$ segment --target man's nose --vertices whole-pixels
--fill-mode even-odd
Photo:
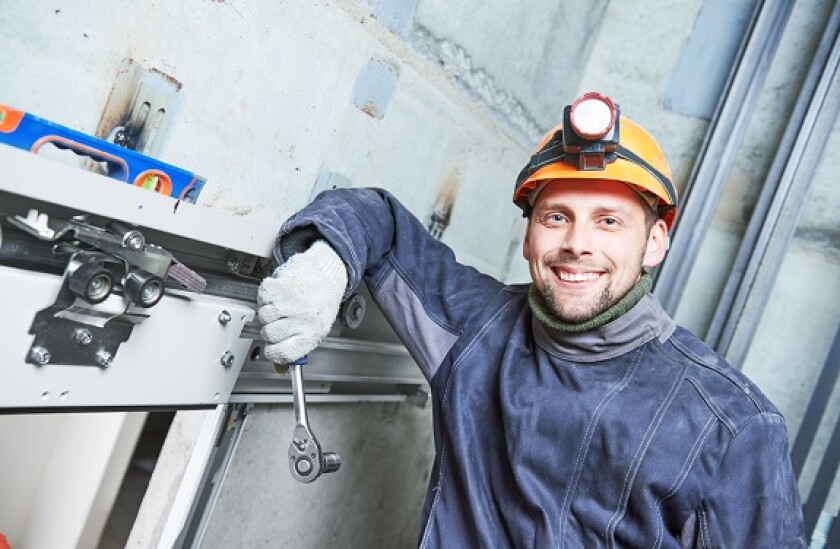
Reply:
[[[562,243],[562,248],[564,252],[578,256],[585,255],[591,253],[592,239],[592,231],[582,223],[573,222],[569,224],[564,236]]]

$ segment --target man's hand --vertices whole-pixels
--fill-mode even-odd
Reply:
[[[264,325],[261,335],[268,344],[264,351],[265,356],[276,363],[285,364],[295,361],[309,353],[329,331],[338,313],[342,297],[346,289],[348,281],[346,266],[338,255],[326,242],[319,240],[304,252],[296,254],[277,269],[272,277],[264,280],[260,286],[258,294],[258,317]]]

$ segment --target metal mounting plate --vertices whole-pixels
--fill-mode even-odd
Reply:
[[[3,305],[3,328],[0,332],[0,410],[21,408],[158,407],[176,407],[210,405],[227,402],[252,341],[239,338],[243,325],[253,319],[254,311],[248,303],[185,292],[169,291],[146,320],[135,326],[129,339],[123,343],[109,368],[103,369],[88,366],[52,365],[38,366],[25,361],[33,338],[28,332],[35,312],[50,305],[63,280],[59,276],[0,266],[0,301]],[[228,311],[230,319],[221,324],[219,317],[223,310]],[[227,366],[221,362],[227,351],[234,356]]]

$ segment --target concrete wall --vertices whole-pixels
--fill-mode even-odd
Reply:
[[[430,475],[433,456],[430,409],[421,410],[409,404],[371,404],[311,405],[310,418],[312,428],[325,450],[338,452],[344,460],[338,473],[323,476],[311,484],[299,484],[289,475],[286,454],[294,415],[288,406],[257,406],[248,419],[236,456],[226,477],[201,546],[208,549],[238,547],[294,548],[355,547],[416,547],[419,531],[420,510],[425,493],[422,489]]]

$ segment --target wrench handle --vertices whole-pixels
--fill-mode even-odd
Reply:
[[[302,369],[303,365],[299,362],[289,364],[289,371],[291,379],[296,422],[297,424],[309,429],[308,419],[306,407],[304,381]]]

